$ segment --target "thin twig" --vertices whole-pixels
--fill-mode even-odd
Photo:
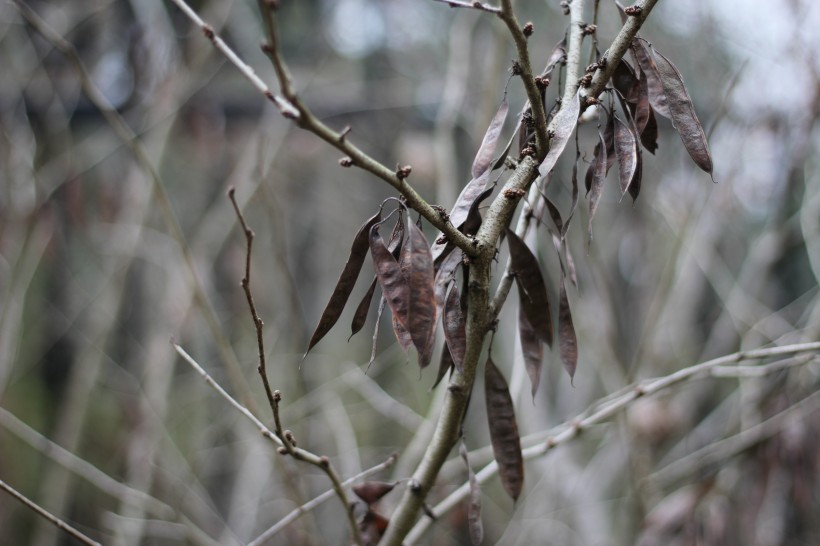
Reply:
[[[298,519],[303,515],[313,510],[335,495],[335,489],[329,489],[311,500],[293,510],[271,527],[255,539],[249,542],[247,546],[260,546],[269,540],[283,529]],[[393,453],[387,460],[364,471],[342,482],[343,487],[348,487],[355,482],[389,468],[396,462],[398,455]]]
[[[458,0],[434,0],[434,1],[443,3],[448,5],[452,8],[465,8],[474,9],[496,14],[501,14],[501,9],[497,7],[477,1],[473,2],[470,2]]]
[[[267,373],[263,333],[263,322],[258,314],[250,286],[250,276],[252,249],[254,233],[249,227],[236,201],[234,188],[229,188],[228,195],[242,228],[246,241],[245,273],[241,283],[247,299],[249,310],[255,326],[259,361],[257,369],[261,377],[273,416],[275,425],[275,434],[281,443],[280,452],[284,452],[298,460],[302,461],[317,467],[327,475],[333,486],[333,490],[342,503],[350,525],[354,542],[359,545],[363,544],[352,506],[343,487],[339,476],[326,456],[319,456],[311,452],[297,447],[292,432],[283,429],[280,414],[280,404],[282,397],[280,391],[272,390]]]
[[[40,516],[49,521],[59,529],[64,531],[83,543],[92,546],[101,546],[101,543],[95,541],[72,526],[52,514],[29,499],[1,480],[0,481],[0,487]]]
[[[417,211],[430,223],[441,231],[456,245],[469,255],[475,255],[477,251],[472,240],[467,237],[441,215],[440,211],[428,204],[407,181],[405,175],[381,163],[350,142],[348,135],[350,129],[346,128],[341,131],[335,131],[318,119],[302,101],[295,91],[290,74],[279,48],[275,2],[260,0],[259,4],[267,30],[268,40],[263,49],[271,60],[284,98],[275,96],[265,84],[255,75],[254,71],[235,54],[215,33],[212,27],[200,18],[194,10],[183,0],[171,0],[197,25],[202,29],[207,39],[224,55],[270,100],[276,104],[283,116],[294,121],[299,127],[313,133],[345,154],[350,161],[345,163],[349,166],[354,165],[380,178],[399,191],[406,200],[407,205]]]

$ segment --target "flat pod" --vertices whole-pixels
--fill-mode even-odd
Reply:
[[[608,161],[607,146],[604,136],[599,131],[599,142],[596,148],[596,156],[590,168],[592,172],[588,171],[587,175],[589,182],[589,209],[588,232],[588,243],[591,243],[593,236],[593,221],[603,189],[603,185],[606,175]]]
[[[619,166],[619,180],[621,195],[623,196],[629,188],[630,183],[633,179],[637,165],[638,158],[637,141],[637,137],[628,126],[615,116],[615,152]]]
[[[519,497],[523,486],[524,475],[523,458],[513,404],[506,380],[489,357],[485,365],[485,394],[489,428],[494,456],[499,468],[499,473],[504,489],[514,501]]]
[[[505,121],[508,113],[509,105],[505,94],[503,99],[484,136],[472,166],[471,172],[473,178],[477,178],[487,170],[491,166],[494,153]]]
[[[548,298],[546,288],[542,274],[536,258],[527,246],[513,231],[508,229],[507,236],[512,269],[519,291],[520,303],[535,334],[543,342],[551,345],[553,337],[553,332]]]
[[[580,112],[580,89],[567,104],[563,105],[553,119],[551,125],[553,132],[553,136],[550,141],[550,148],[545,158],[538,168],[540,176],[545,176],[552,170],[563,151],[573,131],[577,125],[578,119]]]
[[[559,351],[563,365],[572,380],[576,370],[578,355],[577,340],[567,294],[563,277],[560,283],[559,312]]]
[[[325,336],[338,320],[347,302],[359,275],[368,250],[368,238],[371,228],[381,219],[381,211],[368,220],[360,228],[354,238],[350,251],[348,259],[331,296],[323,312],[319,322],[310,340],[308,348],[305,354]]]
[[[692,102],[679,71],[665,56],[655,51],[657,66],[668,102],[672,124],[679,134],[688,153],[698,167],[711,175],[713,166],[707,140],[701,124],[695,112]]]
[[[400,267],[398,262],[390,251],[385,246],[379,231],[379,224],[375,224],[370,229],[369,243],[378,281],[384,298],[393,315],[401,323],[406,322],[408,313],[410,288]]]
[[[375,275],[368,290],[358,305],[351,323],[351,331],[350,338],[362,329],[366,321],[367,315],[373,299],[378,281]]]
[[[468,471],[468,480],[470,491],[467,519],[468,519],[468,529],[472,544],[477,545],[483,541],[483,527],[481,519],[481,491],[479,482],[469,462],[467,449],[462,438],[459,448],[459,453],[464,461]]]
[[[544,353],[543,344],[536,334],[525,313],[523,307],[519,307],[518,323],[519,331],[519,337],[526,370],[531,382],[531,394],[533,399],[540,383],[540,378]]]
[[[447,296],[444,308],[444,332],[446,343],[446,350],[449,350],[455,368],[460,371],[463,370],[463,363],[466,350],[466,323],[461,307],[459,290],[454,282]]]
[[[432,254],[426,239],[421,229],[410,220],[408,215],[408,239],[406,243],[408,266],[406,273],[409,292],[408,311],[403,325],[409,333],[419,355],[419,365],[423,368],[429,365],[432,348],[431,339],[434,335],[437,312],[435,298],[435,278]]]

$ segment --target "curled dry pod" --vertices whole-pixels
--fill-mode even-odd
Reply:
[[[563,276],[560,282],[559,315],[559,351],[563,365],[572,380],[574,376],[577,364],[578,355],[577,340]]]
[[[513,404],[506,380],[489,357],[485,365],[485,394],[489,428],[494,456],[499,468],[499,474],[504,488],[514,501],[519,497],[523,486],[524,475],[523,458]]]
[[[368,505],[372,505],[383,497],[388,493],[393,490],[397,483],[398,482],[367,481],[353,486],[352,487],[353,492],[363,501]]]
[[[481,543],[483,539],[483,527],[481,519],[481,491],[479,482],[469,462],[467,449],[462,438],[459,448],[459,453],[464,461],[468,471],[468,480],[470,491],[468,510],[467,514],[468,524],[468,530],[472,544],[477,545]]]
[[[636,36],[631,43],[631,50],[634,58],[641,70],[646,75],[647,81],[647,85],[648,99],[653,110],[657,113],[671,120],[671,116],[664,88],[658,68],[649,51],[642,39]]]
[[[456,284],[454,282],[447,296],[444,308],[444,332],[446,343],[446,350],[449,350],[455,368],[460,371],[463,369],[463,362],[466,351],[466,329],[465,318],[462,312],[460,300],[460,294]]]
[[[452,356],[449,350],[445,343],[442,351],[436,378],[432,388],[433,389],[440,383],[447,373],[447,372],[455,368]]]
[[[310,340],[306,353],[322,339],[337,322],[349,298],[359,274],[368,250],[368,237],[372,227],[381,219],[381,211],[362,225],[355,236],[351,247],[348,260],[338,280],[330,299]]]
[[[660,53],[655,51],[657,66],[668,102],[672,124],[679,134],[688,153],[695,163],[705,172],[712,174],[712,160],[706,137],[680,73],[673,63]]]
[[[542,342],[552,345],[553,331],[548,298],[545,283],[537,260],[525,243],[513,232],[513,231],[508,229],[507,235],[511,264],[520,297],[520,303],[535,334]]]

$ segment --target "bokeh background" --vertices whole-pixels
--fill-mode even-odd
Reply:
[[[245,544],[329,486],[323,473],[284,458],[178,357],[169,341],[177,342],[232,394],[270,421],[256,367],[255,333],[240,285],[246,247],[225,191],[232,186],[255,234],[251,284],[262,319],[271,381],[284,395],[282,419],[304,447],[329,456],[344,478],[400,454],[399,461],[376,479],[404,479],[412,473],[435,423],[442,391],[431,391],[435,370],[420,373],[382,326],[377,359],[365,376],[375,320],[348,342],[353,303],[335,329],[302,361],[303,350],[345,261],[354,232],[391,191],[367,173],[338,167],[339,153],[282,118],[172,3],[152,0],[70,0],[27,4],[75,48],[89,80],[121,115],[144,153],[142,162],[83,90],[77,66],[26,23],[13,3],[0,4],[0,462],[0,479],[105,544]],[[572,386],[555,351],[547,356],[541,387],[533,400],[517,343],[514,297],[502,315],[492,354],[510,382],[525,447],[544,441],[546,432],[637,380],[661,375],[739,350],[817,340],[820,333],[820,180],[817,121],[820,114],[819,5],[809,0],[767,1],[660,2],[640,34],[679,66],[710,139],[716,185],[691,162],[668,121],[660,120],[659,151],[644,155],[643,190],[637,202],[621,201],[611,175],[596,218],[594,243],[586,247],[586,201],[569,234],[579,284],[569,292],[581,351],[578,371]],[[515,507],[494,478],[483,485],[485,544],[819,544],[820,522],[818,363],[811,359],[780,361],[776,373],[700,377],[640,402],[527,465],[525,493]],[[468,178],[473,155],[504,91],[515,49],[494,16],[426,0],[281,1],[283,48],[298,90],[317,115],[335,128],[353,127],[349,138],[386,165],[412,164],[411,182],[429,201],[449,207]],[[276,90],[274,72],[258,45],[264,36],[255,1],[201,0],[191,6]],[[336,498],[275,534],[269,544],[347,544],[345,520]],[[67,537],[6,494],[0,494],[0,544],[68,545]],[[542,66],[567,25],[558,1],[518,1],[519,19],[536,24],[530,43],[534,67]],[[479,469],[491,459],[483,400],[475,396],[464,427],[472,464]],[[464,504],[439,518],[421,544],[467,544]],[[466,470],[454,452],[429,500],[434,505],[466,480]],[[568,210],[573,149],[560,162],[549,190],[563,212]],[[560,271],[546,227],[535,238],[554,295]],[[602,1],[597,19],[602,49],[620,27],[613,3]],[[594,120],[579,128],[582,173],[596,137]],[[515,79],[508,85],[512,113],[523,106],[522,87]],[[368,264],[352,299],[356,302],[367,289]],[[394,492],[381,503],[386,515],[400,496]]]

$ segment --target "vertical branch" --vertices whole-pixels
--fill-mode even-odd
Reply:
[[[261,377],[269,404],[272,411],[275,425],[274,433],[281,443],[279,450],[280,454],[288,454],[296,459],[315,466],[324,472],[331,481],[333,489],[343,505],[348,521],[350,525],[354,543],[361,546],[363,542],[353,511],[353,507],[348,498],[341,480],[338,474],[331,464],[329,458],[325,456],[319,456],[309,451],[297,447],[295,438],[291,430],[284,430],[281,421],[280,412],[281,392],[271,388],[267,372],[264,346],[263,329],[264,324],[257,311],[250,287],[250,275],[252,244],[254,237],[254,233],[249,227],[236,201],[234,188],[229,188],[228,195],[241,225],[246,242],[245,272],[241,284],[245,293],[249,308],[255,327],[259,362],[257,369]]]

